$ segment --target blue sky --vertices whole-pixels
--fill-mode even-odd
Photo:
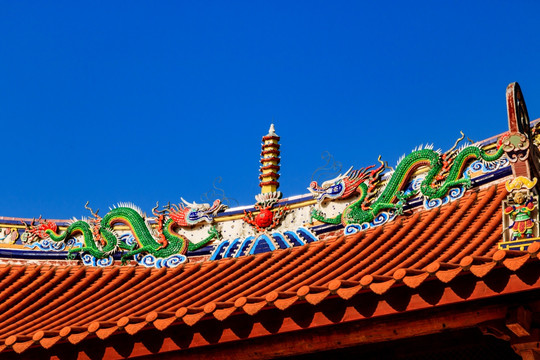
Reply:
[[[5,1],[0,6],[0,113],[4,170],[1,183],[0,216],[65,218],[85,216],[84,202],[104,210],[120,201],[132,201],[149,213],[155,202],[200,201],[203,194],[211,191],[214,178],[223,177],[219,187],[242,205],[254,204],[258,188],[260,142],[273,120],[282,145],[281,190],[285,197],[305,193],[314,171],[324,164],[320,154],[328,150],[345,168],[373,165],[379,154],[392,165],[419,144],[430,142],[446,151],[462,131],[475,141],[507,130],[505,87],[518,80],[524,93],[531,119],[540,118],[540,94],[539,1],[513,1],[448,2],[428,1],[397,2],[323,1],[131,1],[127,2]]]

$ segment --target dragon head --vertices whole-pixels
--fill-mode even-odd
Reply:
[[[310,192],[318,202],[322,202],[325,198],[332,199],[344,199],[350,197],[356,190],[360,184],[367,180],[370,184],[377,178],[379,174],[384,168],[384,165],[381,161],[381,166],[373,171],[368,171],[376,166],[373,165],[354,171],[352,167],[344,174],[340,174],[335,178],[324,182],[319,186],[316,181],[312,181],[308,189]]]
[[[54,222],[44,219],[40,216],[37,221],[38,221],[37,226],[35,218],[32,221],[30,225],[29,225],[23,221],[20,221],[26,226],[25,232],[22,234],[21,239],[23,243],[30,243],[34,242],[39,241],[48,237],[49,237],[46,232],[48,230],[55,232],[57,231],[57,226]]]
[[[352,167],[344,174],[340,174],[333,179],[325,181],[320,185],[316,181],[312,181],[307,189],[308,189],[315,199],[319,202],[323,201],[326,198],[332,199],[336,199],[340,198],[343,194],[345,190],[345,185],[343,180],[353,171]]]
[[[171,204],[167,205],[166,210],[159,213],[166,214],[179,226],[192,226],[200,222],[204,221],[208,223],[212,222],[217,213],[226,209],[227,205],[221,203],[219,199],[215,200],[212,205],[205,203],[204,204],[190,203],[186,201],[182,198],[183,205],[181,202],[179,205]]]

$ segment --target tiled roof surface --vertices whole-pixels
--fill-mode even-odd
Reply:
[[[347,300],[363,290],[383,294],[398,283],[415,289],[428,279],[447,283],[463,272],[482,278],[498,265],[515,272],[529,261],[535,261],[540,247],[533,243],[526,252],[496,250],[501,237],[501,201],[508,195],[502,183],[477,191],[470,191],[460,200],[437,209],[405,215],[390,224],[346,237],[340,236],[298,247],[238,258],[185,265],[174,269],[151,269],[139,267],[120,267],[98,268],[76,266],[0,265],[0,351],[23,352],[34,345],[49,348],[59,342],[77,343],[93,337],[105,339],[114,334],[124,333],[133,334],[147,328],[162,330],[180,322],[192,326],[207,316],[222,320],[236,313],[252,315],[271,309],[284,310],[298,302],[307,302],[316,305],[329,296],[337,296]]]

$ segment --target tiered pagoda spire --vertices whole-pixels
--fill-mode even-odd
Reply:
[[[261,175],[259,175],[261,191],[262,194],[275,192],[279,186],[279,176],[278,172],[280,168],[280,153],[279,149],[280,147],[279,143],[280,137],[275,132],[274,124],[270,125],[269,133],[262,138],[261,166],[260,169]]]

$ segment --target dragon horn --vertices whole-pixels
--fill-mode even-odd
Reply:
[[[163,212],[164,214],[168,214],[169,213],[171,208],[171,205],[170,200],[165,207],[164,205],[164,209]]]
[[[20,220],[23,225],[25,225],[25,227],[27,230],[31,229],[31,226],[26,223],[25,221],[21,220]]]
[[[156,213],[157,210],[159,206],[159,201],[156,201],[156,205],[153,209],[152,207],[152,213],[155,215],[153,216],[158,216]]]
[[[99,210],[98,208],[97,211],[94,212],[88,205],[89,205],[89,201],[87,201],[85,205],[85,208],[90,211],[92,215],[96,218],[99,218],[98,214]]]
[[[460,130],[461,137],[458,139],[456,141],[453,147],[449,150],[446,152],[448,153],[452,152],[457,146],[459,142],[463,140],[465,137],[464,133],[461,131]]]
[[[164,210],[157,210],[159,206],[159,202],[157,200],[156,205],[152,210],[152,213],[157,217],[161,215],[166,214],[170,207],[169,205],[166,206]]]
[[[190,203],[186,201],[186,200],[181,197],[181,201],[186,205],[189,207],[194,207],[195,203]]]

